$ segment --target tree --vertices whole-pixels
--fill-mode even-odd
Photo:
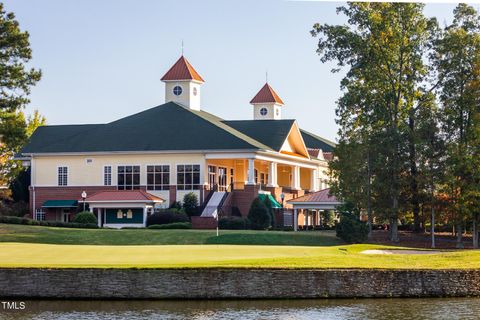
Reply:
[[[257,230],[264,230],[269,228],[271,224],[271,218],[267,208],[263,202],[257,197],[253,201],[249,210],[247,218],[249,220],[251,228]]]
[[[194,192],[190,192],[186,194],[185,193],[183,200],[183,208],[186,214],[191,217],[197,214],[198,200],[197,196]]]
[[[35,85],[41,78],[41,72],[32,68],[28,69],[26,65],[32,58],[32,52],[30,46],[28,32],[21,31],[13,13],[8,13],[5,11],[2,3],[0,3],[0,114],[0,133],[1,139],[0,146],[2,158],[0,160],[0,183],[5,184],[13,178],[19,172],[18,165],[10,161],[14,153],[25,143],[28,136],[26,120],[22,111],[25,105],[29,103],[28,97],[31,87]]]
[[[266,196],[264,202],[265,205],[268,211],[268,213],[270,216],[271,227],[274,228],[276,227],[276,223],[275,214],[272,202],[268,196]]]
[[[480,75],[478,71],[478,64],[480,57],[480,18],[477,12],[471,7],[465,4],[459,4],[454,11],[454,19],[452,24],[446,27],[443,35],[435,44],[436,57],[434,61],[439,77],[439,98],[443,115],[443,123],[442,128],[446,135],[447,157],[447,182],[444,189],[451,197],[451,208],[456,214],[457,247],[463,247],[462,234],[467,218],[472,217],[475,230],[478,217],[478,211],[480,187],[478,180],[480,164],[478,153],[480,139],[478,115],[479,111],[479,94],[478,83]],[[474,245],[478,246],[477,234],[474,238]]]
[[[343,13],[348,19],[348,26],[341,25],[315,24],[311,33],[319,38],[317,51],[323,62],[336,61],[338,68],[331,71],[335,72],[342,68],[347,68],[347,72],[341,83],[341,87],[344,92],[337,105],[337,122],[340,126],[339,135],[348,147],[352,143],[361,143],[364,149],[363,155],[375,155],[373,167],[371,157],[365,162],[374,179],[359,179],[357,190],[361,190],[360,184],[375,188],[376,197],[375,208],[377,212],[385,212],[391,224],[391,241],[398,242],[398,215],[402,208],[401,197],[405,182],[406,166],[409,162],[409,156],[415,158],[416,154],[409,150],[409,138],[408,134],[409,117],[415,117],[415,112],[411,110],[420,106],[421,97],[428,91],[424,88],[429,72],[425,64],[425,56],[428,51],[431,38],[437,33],[436,20],[426,18],[422,13],[423,5],[414,3],[351,3],[338,8],[336,12]],[[344,170],[341,164],[333,170]],[[375,138],[375,144],[371,144],[370,137]],[[410,139],[410,144],[416,141]],[[375,152],[371,153],[374,145]]]

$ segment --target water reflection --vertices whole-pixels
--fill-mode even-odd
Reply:
[[[0,309],[0,320],[27,319],[69,320],[112,319],[170,319],[174,320],[181,319],[208,320],[227,319],[262,319],[266,320],[275,319],[289,320],[298,319],[340,319],[344,320],[357,319],[384,319],[388,320],[399,319],[443,319],[447,320],[462,319],[480,319],[480,298],[460,298],[456,299],[390,299],[328,300],[239,300],[219,301],[215,300],[207,301],[52,301],[26,301],[26,309],[22,311],[5,311]]]

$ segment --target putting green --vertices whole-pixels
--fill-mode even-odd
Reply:
[[[432,269],[457,269],[480,268],[480,251],[467,251],[445,252],[427,255],[398,254],[392,255],[375,255],[361,254],[363,250],[386,249],[392,249],[392,247],[373,245],[352,245],[323,247],[301,246],[265,246],[243,245],[153,245],[131,246],[75,245],[64,245],[17,243],[0,243],[0,267],[83,268],[214,268],[230,267],[251,268],[327,268]]]

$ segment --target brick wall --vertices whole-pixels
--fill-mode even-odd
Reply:
[[[251,204],[258,195],[259,185],[245,185],[243,190],[233,190],[233,196],[231,201],[232,205],[238,208],[240,212],[243,217],[247,217]]]
[[[300,270],[270,269],[91,269],[64,269],[6,268],[0,270],[0,297],[4,298],[109,299],[254,299],[277,298],[371,298],[414,297],[455,297],[480,296],[480,270],[373,270],[357,269],[353,270],[335,269]]]
[[[216,229],[217,225],[217,223],[216,219],[212,217],[208,217],[192,216],[191,219],[192,224],[192,228],[197,229]]]

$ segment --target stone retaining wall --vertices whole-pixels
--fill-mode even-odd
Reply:
[[[266,298],[355,298],[380,297],[451,297],[480,296],[480,270],[294,270],[260,269],[41,269],[0,269],[0,297],[17,298],[57,298],[116,299],[131,298],[140,299],[215,299]]]

